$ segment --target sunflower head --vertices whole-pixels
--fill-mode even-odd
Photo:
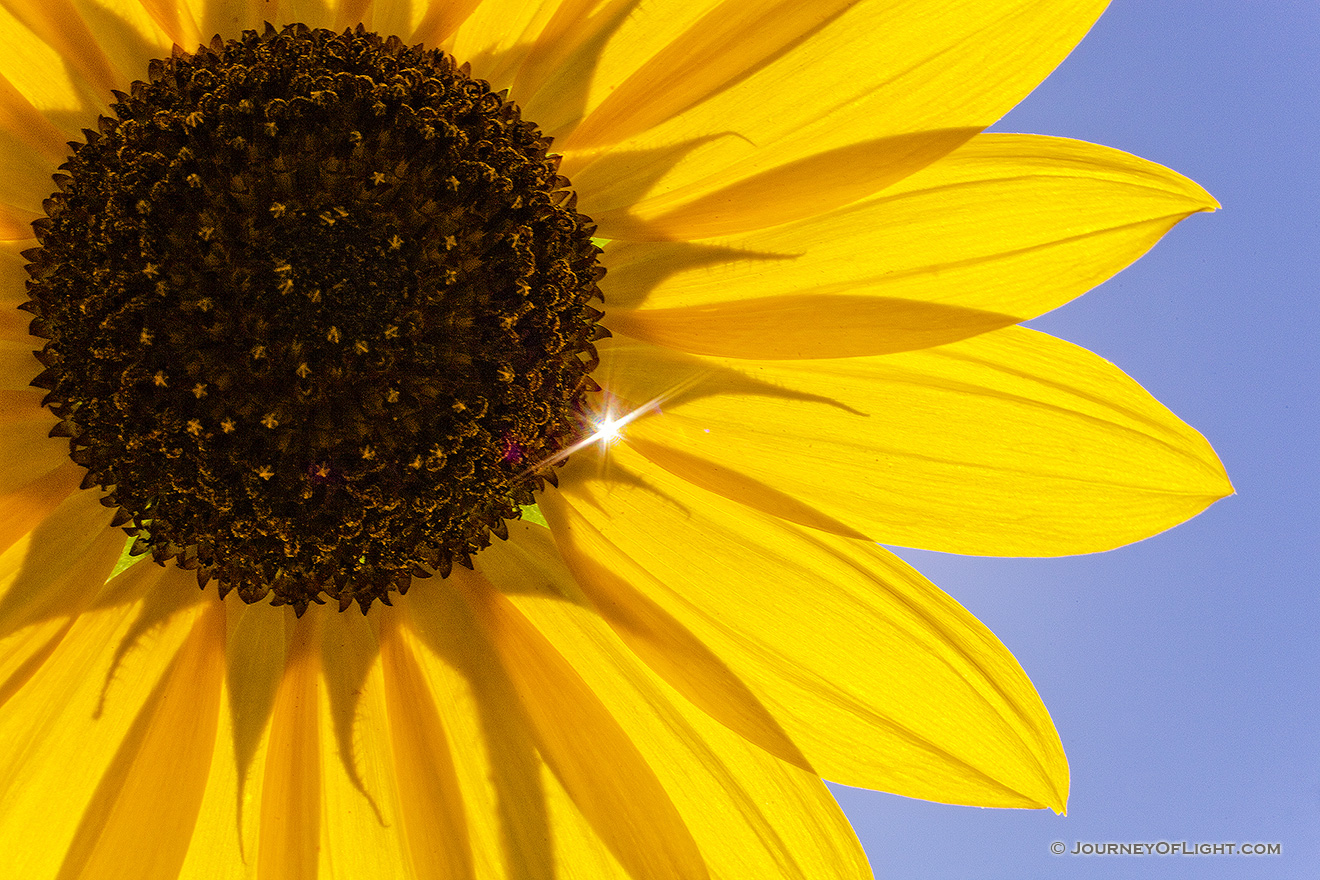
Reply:
[[[469,562],[552,474],[548,463],[580,436],[599,326],[597,247],[545,137],[510,103],[440,51],[422,51],[359,29],[346,32],[268,27],[156,62],[72,152],[35,228],[41,247],[27,251],[33,334],[45,339],[38,380],[89,486],[102,486],[139,552],[170,559],[252,602],[265,598],[303,610],[323,594],[364,609],[421,576]]]

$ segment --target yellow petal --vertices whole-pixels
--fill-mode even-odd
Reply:
[[[639,880],[654,878],[702,878],[707,872],[689,832],[662,785],[611,713],[564,658],[484,578],[459,576],[475,615],[496,651],[535,732],[538,748],[585,818],[623,865]]]
[[[401,830],[417,880],[467,880],[474,877],[474,861],[465,805],[448,739],[431,690],[396,615],[384,615],[381,654],[389,719],[389,733],[400,798]]]
[[[213,880],[218,862],[247,880],[256,880],[258,843],[261,832],[265,758],[273,729],[272,716],[295,626],[292,609],[274,610],[267,606],[243,604],[233,592],[224,602],[227,617],[222,706],[200,816],[188,854],[179,872],[179,880]]]
[[[98,51],[104,54],[116,76],[116,81],[111,87],[126,91],[133,80],[145,79],[149,59],[169,57],[176,34],[189,42],[181,44],[191,51],[197,49],[197,41],[189,40],[192,35],[184,10],[167,10],[142,0],[62,0],[59,5],[68,4],[71,14],[83,23],[96,42]],[[113,98],[107,90],[104,99],[108,101]],[[67,26],[62,15],[60,21],[62,27]],[[161,19],[169,28],[162,26]],[[79,45],[78,50],[87,51]]]
[[[32,222],[44,215],[36,211],[8,204],[0,203],[0,241],[27,240],[33,238]]]
[[[276,0],[264,5],[268,7],[263,17],[261,0],[183,0],[192,10],[204,42],[208,42],[213,35],[218,34],[224,39],[234,39],[246,28],[260,29],[262,19],[279,18],[287,11],[281,8],[290,5],[284,0]],[[321,6],[319,22],[304,22],[311,26],[324,26],[329,17],[328,4]]]
[[[189,3],[176,0],[140,0],[142,7],[165,36],[174,43],[191,52],[209,37],[203,36],[197,24],[197,20]]]
[[[649,11],[635,0],[609,0],[601,4],[593,0],[556,0],[535,4],[520,3],[516,0],[487,0],[482,7],[508,5],[541,7],[520,34],[518,46],[502,54],[499,66],[507,73],[513,98],[524,108],[525,118],[534,119],[543,130],[553,135],[561,120],[578,118],[588,98],[604,47],[632,22]],[[661,0],[671,14],[664,17],[670,35],[681,32],[682,22],[698,15],[718,0],[695,0],[682,4]],[[665,38],[657,35],[656,46]],[[505,39],[515,34],[506,32]]]
[[[13,87],[26,103],[45,116],[64,136],[64,140],[78,139],[81,129],[94,122],[98,112],[106,112],[111,95],[109,89],[120,85],[112,81],[102,90],[98,82],[89,81],[88,76],[96,80],[114,79],[104,54],[95,48],[95,41],[89,39],[91,46],[86,58],[78,50],[66,60],[58,46],[49,44],[37,28],[51,29],[50,15],[43,15],[33,2],[25,3],[0,6],[0,74]]]
[[[30,382],[43,368],[33,355],[33,350],[39,347],[40,340],[30,337],[26,340],[13,342],[0,337],[0,390],[18,390],[31,388]]]
[[[410,649],[431,695],[454,760],[453,765],[467,814],[475,876],[486,878],[512,877],[553,880],[561,826],[551,824],[549,800],[557,794],[566,802],[570,798],[549,788],[546,769],[518,697],[489,641],[482,634],[466,601],[452,589],[431,590],[426,583],[414,589],[396,607],[404,622],[397,636]]]
[[[772,712],[819,773],[835,781],[946,802],[994,806],[1064,807],[1068,768],[1055,730],[1031,683],[1006,648],[969,613],[893,555],[871,544],[805,530],[704,491],[649,464],[622,444],[611,453],[618,478],[608,484],[589,479],[590,464],[571,464],[561,492],[546,494],[541,503],[565,558],[589,594],[605,575],[631,582],[637,594],[660,606],[722,658]],[[617,613],[601,608],[608,620]]]
[[[624,437],[654,463],[729,497],[806,524],[795,508],[767,503],[766,486],[885,543],[983,555],[1058,555],[1099,551],[1142,539],[1188,519],[1232,490],[1210,445],[1113,365],[1079,347],[1024,328],[1011,327],[945,346],[879,357],[810,361],[757,361],[686,357],[650,347],[620,343],[602,347],[601,383],[634,405],[660,398],[660,414],[645,415],[628,426]]]
[[[527,525],[511,530],[510,541],[482,552],[477,570],[509,589],[506,609],[530,643],[542,643],[556,666],[565,662],[606,709],[626,739],[660,780],[695,842],[711,877],[861,878],[871,876],[859,847],[830,794],[813,774],[769,756],[670,691],[665,683],[638,661],[596,613],[581,605],[573,576],[565,568],[543,528]],[[570,864],[589,864],[604,858],[584,835],[562,849]],[[571,833],[583,820],[564,815],[554,825]],[[592,745],[594,725],[580,728],[580,748]],[[606,763],[593,769],[593,775],[610,774],[613,765]],[[603,876],[625,876],[612,863]],[[555,696],[549,692],[537,699],[551,702]],[[583,876],[599,876],[585,867]]]
[[[213,878],[218,865],[247,871],[243,876],[261,880],[306,877],[367,876],[412,877],[399,835],[400,818],[396,768],[389,752],[384,686],[373,622],[358,615],[345,615],[314,605],[298,620],[290,609],[243,605],[233,593],[227,598],[228,622],[225,702],[230,710],[222,716],[198,828],[179,878]]]
[[[106,581],[123,548],[123,537],[103,528],[89,543],[81,533],[60,548],[67,552],[59,556],[58,567],[37,567],[35,571],[25,568],[16,573],[10,571],[17,558],[7,554],[0,558],[0,567],[4,568],[3,582],[4,598],[0,604],[0,705],[4,704],[36,674],[69,634],[77,617],[90,603],[100,585]]]
[[[567,149],[615,143],[679,117],[692,117],[684,126],[707,133],[734,130],[757,141],[747,124],[781,132],[812,123],[844,104],[863,102],[842,119],[856,122],[860,113],[870,111],[869,129],[885,135],[963,125],[987,126],[1037,85],[1077,43],[1106,4],[993,0],[931,4],[890,0],[796,4],[786,1],[772,5],[654,3],[625,23],[599,62],[586,118],[573,130]],[[764,96],[770,94],[782,113],[766,114]],[[718,123],[717,107],[732,108]]]
[[[593,10],[593,4],[580,0],[561,4],[559,12],[541,34],[514,82],[515,96],[546,131],[556,137],[567,132],[594,109],[610,104],[612,93],[628,83],[647,79],[652,86],[630,111],[655,123],[698,103],[830,21],[851,4],[848,0],[829,0],[815,4],[770,3],[754,12],[743,5],[710,0],[664,1],[642,4],[629,0],[614,0]]]
[[[764,7],[725,3],[696,21],[668,4],[656,4],[625,21],[598,60],[584,120],[556,146],[565,153],[564,173],[576,181],[592,162],[610,162],[618,154],[683,148],[685,152],[659,181],[637,174],[608,201],[584,197],[584,207],[593,215],[633,206],[632,217],[651,224],[664,214],[682,218],[673,201],[695,201],[714,192],[820,154],[879,139],[954,129],[968,131],[988,126],[1039,83],[1080,39],[1105,4],[1099,0],[1084,2],[1001,0],[935,4],[894,0],[852,3],[835,18],[839,5],[796,4],[812,11],[790,19],[798,31],[776,29]],[[713,50],[711,34],[738,33],[750,51],[726,51],[727,63],[704,65],[673,61]],[[672,44],[650,63],[656,45]],[[675,94],[677,106],[667,104],[667,94]],[[685,30],[671,36],[675,23]]]
[[[122,71],[117,72],[101,43],[91,32],[71,0],[52,0],[48,2],[25,2],[6,4],[7,11],[30,33],[22,36],[27,40],[38,39],[55,52],[65,65],[74,70],[87,83],[109,100],[111,90],[123,84]],[[117,19],[109,15],[103,20],[111,27],[124,27]]]
[[[778,758],[810,772],[814,772],[808,760],[760,701],[722,660],[666,610],[633,585],[645,581],[645,574],[633,571],[626,578],[586,554],[565,554],[565,562],[574,574],[580,589],[625,644],[673,688],[717,721]]]
[[[16,308],[27,300],[26,283],[30,277],[25,269],[29,261],[22,256],[22,252],[37,245],[34,238],[26,242],[20,241],[0,242],[0,302],[7,306],[0,313],[0,337],[9,342],[28,346],[32,349],[39,349],[40,341],[29,335],[28,329],[32,316]]]
[[[21,538],[35,529],[56,507],[77,490],[85,470],[71,462],[66,462],[46,473],[38,476],[30,482],[0,497],[0,554]]]
[[[439,47],[454,34],[482,3],[478,0],[455,0],[455,2],[418,4],[372,4],[377,18],[376,25],[382,34],[407,33],[413,34],[408,45],[422,44],[430,48]],[[406,8],[415,16],[420,15],[417,21],[408,21],[406,28],[401,21],[398,26],[393,25],[398,7]]]
[[[969,140],[976,129],[952,128],[865,140],[799,158],[753,174],[736,173],[722,186],[706,180],[692,188],[678,189],[603,211],[595,206],[602,198],[600,177],[610,180],[608,192],[623,190],[631,181],[615,174],[615,162],[599,162],[574,180],[603,238],[630,240],[686,240],[710,238],[762,229],[822,213],[880,191],[918,170]]]
[[[304,617],[321,616],[322,681],[320,686],[322,831],[319,847],[319,877],[410,877],[410,855],[404,846],[400,772],[390,746],[391,726],[387,704],[386,684],[377,632],[379,614],[340,613],[331,606],[310,607]]]
[[[309,614],[297,623],[286,667],[274,705],[261,792],[257,875],[263,880],[317,880],[322,817],[321,738],[318,691],[320,669],[318,645],[320,614]]]
[[[225,702],[198,826],[180,880],[209,880],[219,871],[234,871],[251,880],[380,876],[407,878],[428,876],[411,873],[400,832],[402,821],[398,770],[390,750],[385,688],[374,619],[313,606],[298,620],[291,609],[242,604],[233,593],[227,599],[228,623]]]
[[[0,73],[0,167],[5,171],[0,177],[0,240],[31,240],[34,234],[30,224],[36,218],[43,199],[53,192],[52,172],[69,155],[68,138],[6,78]]]
[[[985,134],[887,189],[880,196],[816,218],[749,235],[702,242],[701,249],[718,249],[724,260],[699,261],[693,244],[614,243],[606,249],[611,272],[602,283],[609,303],[645,307],[612,309],[608,318],[611,330],[693,353],[756,358],[845,357],[895,352],[945,343],[1037,316],[1088,290],[1137,259],[1180,219],[1218,206],[1212,197],[1193,182],[1161,166],[1116,150],[1076,141],[1038,136]],[[661,264],[679,269],[661,276]]]
[[[0,493],[11,491],[60,466],[69,460],[67,442],[50,438],[49,433],[59,420],[39,405],[44,393],[36,389],[24,389],[14,391],[0,390]]]
[[[191,840],[209,771],[220,708],[221,680],[223,673],[225,611],[219,601],[205,604],[168,670],[142,706],[87,807],[60,871],[59,880],[114,880],[123,876],[126,864],[143,880],[175,880]],[[142,828],[150,828],[151,846],[143,847]]]
[[[22,153],[19,145],[40,154],[36,159],[48,169],[55,167],[68,156],[69,151],[64,134],[42,113],[6,78],[0,76],[0,131],[7,161],[5,178],[7,183],[14,172],[22,166],[18,161]],[[44,177],[49,180],[49,169]]]
[[[373,0],[339,0],[332,5],[335,11],[333,31],[341,33],[346,29],[351,29],[361,24],[369,30],[381,31],[383,36],[402,35],[408,32],[402,28],[383,29],[377,19],[377,9]],[[300,13],[292,11],[288,20],[297,21]],[[399,20],[391,16],[387,15],[382,17],[392,24]],[[294,3],[295,8],[300,7],[302,3]]]
[[[124,546],[124,533],[108,526],[113,513],[100,504],[96,492],[76,492],[68,496],[32,529],[13,543],[0,558],[0,636],[9,635],[30,624],[42,620],[73,615],[93,600]]]
[[[893,353],[942,345],[1017,323],[1012,316],[969,308],[890,297],[825,294],[791,294],[774,297],[757,297],[700,306],[669,309],[611,310],[608,320],[611,331],[693,354],[768,359],[809,359],[850,357]]]
[[[164,621],[149,634],[132,635],[144,596],[151,591],[171,591],[164,569],[148,565],[130,568],[118,580],[128,582],[138,599],[88,610],[79,616],[58,646],[0,713],[0,780],[0,839],[24,843],[6,848],[5,869],[24,877],[56,877],[83,823],[105,819],[120,828],[118,816],[92,815],[87,811],[109,806],[102,783],[109,773],[123,772],[123,761],[133,761],[131,738],[145,736],[140,742],[157,744],[194,739],[200,730],[181,727],[180,688],[186,683],[176,678],[163,685],[188,639],[198,612],[189,609]],[[182,824],[155,829],[166,837],[153,843],[172,853],[184,831]],[[193,790],[167,794],[159,808],[186,810]],[[210,695],[193,694],[198,714],[204,714]],[[180,756],[176,770],[193,772],[192,756]],[[204,650],[201,635],[190,650]],[[138,826],[136,841],[142,844],[142,826]],[[137,800],[143,793],[123,792]],[[69,872],[80,866],[70,861]]]
[[[45,392],[28,385],[40,370],[40,365],[32,359],[30,352],[41,347],[42,340],[25,335],[29,316],[15,307],[27,299],[23,282],[25,261],[17,252],[31,245],[11,242],[0,246],[0,303],[10,307],[0,309],[0,365],[4,368],[6,379],[0,386],[0,494],[19,488],[42,474],[68,463],[68,440],[50,438],[49,433],[60,420],[40,405]]]
[[[37,349],[39,340],[29,336],[27,329],[29,322],[25,314],[8,308],[0,308],[0,340],[7,344],[19,343],[31,349]],[[4,287],[5,280],[0,277],[0,302],[8,301],[7,291]],[[0,260],[0,273],[3,273],[3,260]],[[23,379],[19,376],[10,381]]]
[[[461,63],[471,63],[474,75],[490,82],[497,90],[508,87],[525,59],[537,44],[542,33],[556,21],[589,5],[581,0],[549,0],[530,4],[522,0],[483,0],[462,22],[443,47]],[[514,97],[526,111],[528,95]],[[535,113],[524,118],[535,120]]]
[[[217,33],[224,39],[237,39],[244,29],[263,31],[265,21],[269,21],[278,28],[288,23],[299,22],[314,28],[343,29],[338,16],[340,6],[351,5],[340,0],[321,2],[315,0],[186,0],[198,24],[203,40],[208,42]]]

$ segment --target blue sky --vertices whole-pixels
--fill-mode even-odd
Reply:
[[[1320,482],[1317,471],[1320,227],[1320,4],[1311,0],[1118,0],[1054,75],[995,128],[1074,137],[1113,146],[1165,164],[1202,183],[1225,207],[1185,221],[1138,263],[1077,301],[1032,325],[1090,348],[1115,362],[1212,441],[1239,492],[1182,527],[1116,552],[1058,560],[978,559],[908,551],[902,553],[988,624],[1018,656],[1050,708],[1070,757],[1073,787],[1068,816],[945,806],[835,787],[879,878],[986,880],[1030,878],[1320,878],[1320,667],[1319,663]],[[1055,856],[1054,842],[1092,842],[1279,843],[1276,856]]]

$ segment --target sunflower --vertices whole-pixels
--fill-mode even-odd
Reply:
[[[1218,206],[1199,186],[1162,167],[1108,148],[1050,137],[981,133],[1059,64],[1106,4],[1073,0],[758,2],[735,0],[435,0],[431,3],[15,0],[0,7],[0,237],[3,241],[3,455],[0,467],[0,838],[9,874],[37,878],[866,877],[867,861],[821,778],[962,805],[1065,808],[1068,766],[1052,722],[1023,670],[984,625],[875,541],[965,554],[1048,555],[1094,552],[1144,538],[1187,519],[1232,490],[1210,446],[1106,360],[1018,324],[1074,297],[1129,264],[1183,217]]]

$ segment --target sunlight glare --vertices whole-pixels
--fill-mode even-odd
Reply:
[[[587,420],[593,431],[585,437],[551,457],[525,470],[523,475],[544,466],[563,460],[570,455],[595,443],[599,443],[603,451],[623,439],[623,428],[641,416],[653,412],[658,412],[661,399],[657,398],[620,415],[616,414],[614,407],[618,399],[607,395],[604,406]]]

